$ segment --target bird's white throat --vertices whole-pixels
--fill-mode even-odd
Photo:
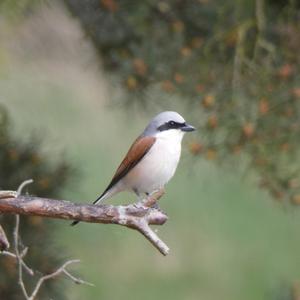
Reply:
[[[176,129],[170,129],[172,130],[167,130],[159,132],[156,133],[155,137],[159,139],[162,139],[167,140],[171,143],[181,143],[182,139],[184,135],[184,132],[180,130]]]

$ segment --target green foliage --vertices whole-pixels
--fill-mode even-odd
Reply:
[[[51,197],[57,196],[66,183],[71,171],[70,167],[62,160],[58,161],[55,166],[50,166],[46,158],[40,154],[39,143],[36,139],[32,139],[26,143],[22,143],[11,136],[10,129],[9,119],[5,110],[1,105],[0,110],[0,184],[2,189],[14,190],[26,179],[33,178],[36,182],[30,186],[30,193],[36,194],[40,196]],[[21,217],[20,235],[23,245],[30,247],[25,261],[36,271],[40,271],[33,277],[25,274],[26,286],[32,289],[41,273],[46,274],[52,272],[62,264],[63,255],[55,245],[53,239],[53,234],[56,228],[55,224],[50,221],[46,221],[39,217]],[[4,256],[0,258],[0,299],[10,300],[23,299],[23,296],[17,284],[18,279],[15,259]],[[61,288],[57,288],[62,284],[58,281],[55,280],[46,282],[39,294],[39,299],[53,298],[54,299],[65,299]],[[15,219],[14,216],[2,215],[0,218],[0,223],[5,230],[12,245],[12,233]]]
[[[42,0],[1,0],[0,5],[0,13],[9,17],[13,18],[18,17],[28,12],[38,3],[44,1]]]
[[[285,1],[243,0],[239,1],[221,0],[181,1],[183,0],[147,1],[89,0],[85,1],[65,0],[71,11],[81,22],[87,34],[91,38],[102,57],[104,66],[107,70],[117,74],[129,96],[124,98],[125,103],[137,102],[144,105],[153,91],[159,88],[162,100],[164,94],[179,95],[192,110],[199,128],[198,137],[190,146],[191,153],[220,163],[231,162],[232,158],[239,161],[247,161],[248,167],[256,170],[261,178],[261,186],[266,187],[274,197],[300,203],[299,167],[294,162],[299,162],[300,128],[300,60],[299,51],[300,47],[299,6],[296,1]]]

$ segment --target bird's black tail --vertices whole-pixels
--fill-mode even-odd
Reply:
[[[74,226],[80,222],[81,221],[75,220],[77,221],[73,221],[70,225],[70,226]]]

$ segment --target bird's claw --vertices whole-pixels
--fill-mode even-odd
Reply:
[[[137,202],[133,204],[133,207],[137,209],[141,208],[142,206],[143,208],[143,204],[141,202]]]

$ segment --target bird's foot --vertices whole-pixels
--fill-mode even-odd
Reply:
[[[159,211],[162,211],[160,207],[156,201],[155,203],[150,207]]]
[[[141,201],[137,201],[139,202],[133,203],[134,208],[140,209],[138,208],[144,207],[143,203]]]

